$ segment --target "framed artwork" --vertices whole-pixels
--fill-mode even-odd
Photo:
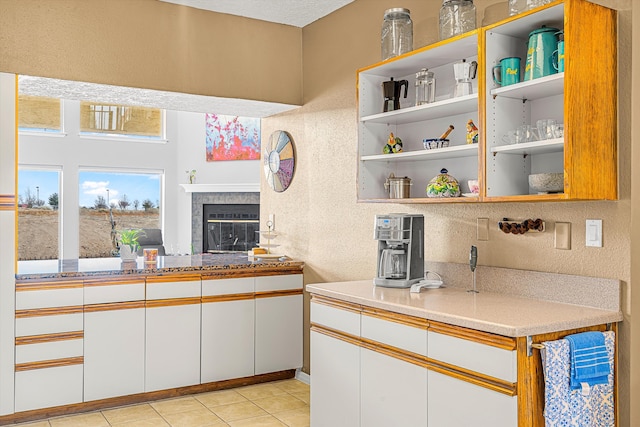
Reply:
[[[206,137],[206,161],[247,160],[260,160],[260,119],[234,116],[220,115],[208,113],[205,115]]]

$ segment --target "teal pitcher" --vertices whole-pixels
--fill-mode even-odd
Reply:
[[[533,31],[529,35],[527,53],[527,57],[524,75],[524,81],[529,80],[557,73],[553,60],[554,52],[557,48],[558,40],[557,34],[559,29],[544,26]]]

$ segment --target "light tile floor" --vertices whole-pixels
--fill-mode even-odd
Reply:
[[[294,379],[290,379],[226,390],[205,393],[116,408],[70,416],[51,418],[43,421],[19,424],[14,426],[29,427],[157,427],[163,426],[182,427],[279,427],[283,426],[294,427],[305,427],[310,425],[309,416],[309,385]]]

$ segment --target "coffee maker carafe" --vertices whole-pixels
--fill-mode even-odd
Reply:
[[[424,275],[424,247],[423,243],[424,229],[424,215],[389,214],[387,215],[376,215],[375,222],[374,238],[378,241],[377,276],[374,280],[375,285],[384,287],[407,288],[423,279]]]
[[[454,89],[453,97],[468,95],[472,94],[472,84],[471,80],[476,77],[477,65],[478,65],[476,61],[467,62],[464,58],[463,60],[453,64],[454,72],[454,77],[456,81]]]
[[[408,82],[407,80],[394,81],[392,76],[389,81],[385,81],[382,83],[384,100],[383,108],[383,112],[386,112],[400,109],[400,101],[402,88],[404,85],[404,98],[407,98]]]

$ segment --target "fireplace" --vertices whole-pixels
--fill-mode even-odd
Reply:
[[[257,244],[250,244],[259,238],[254,231],[259,229],[259,215],[260,193],[256,192],[192,192],[191,239],[194,253],[206,253],[210,251],[247,251]],[[209,210],[213,207],[220,208],[218,212]],[[210,242],[210,230],[215,233]],[[241,223],[249,227],[243,230]],[[209,223],[211,213],[215,215],[210,219],[214,222]],[[215,231],[216,227],[220,231]]]
[[[257,246],[259,225],[259,205],[253,204],[206,204],[203,208],[203,253],[234,252],[245,252]]]

